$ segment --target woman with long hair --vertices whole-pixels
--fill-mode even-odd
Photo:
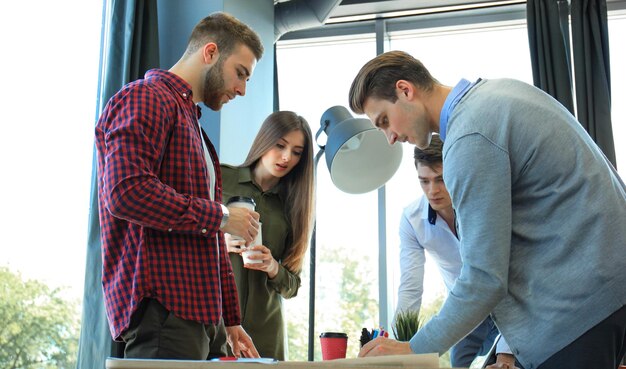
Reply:
[[[285,330],[282,314],[282,299],[296,296],[301,283],[299,276],[311,234],[314,203],[313,157],[312,138],[310,127],[304,118],[291,111],[278,111],[268,116],[262,125],[243,164],[236,166],[222,164],[223,198],[226,203],[234,196],[252,197],[256,205],[256,210],[260,215],[262,245],[252,246],[247,250],[258,250],[260,254],[249,256],[255,263],[244,263],[241,253],[245,247],[244,243],[226,235],[226,241],[236,281],[242,317],[242,325],[251,337],[261,356],[285,360]]]

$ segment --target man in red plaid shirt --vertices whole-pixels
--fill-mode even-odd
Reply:
[[[237,96],[245,94],[246,84],[263,52],[263,47],[257,34],[246,25],[226,13],[214,13],[200,21],[194,28],[183,56],[170,70],[149,70],[143,79],[129,83],[110,99],[95,127],[98,163],[98,190],[103,260],[102,280],[108,321],[113,338],[126,342],[125,354],[126,358],[201,359],[224,355],[226,338],[236,356],[259,357],[251,339],[241,326],[236,287],[222,232],[238,235],[250,243],[258,232],[258,213],[242,208],[226,208],[222,203],[222,184],[219,162],[214,147],[199,124],[200,102],[216,111]],[[217,327],[222,318],[226,327],[225,333]]]

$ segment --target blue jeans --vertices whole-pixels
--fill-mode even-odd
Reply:
[[[488,317],[470,333],[450,349],[450,359],[452,367],[469,367],[473,360],[478,356],[486,355],[492,346],[499,332],[491,318]]]

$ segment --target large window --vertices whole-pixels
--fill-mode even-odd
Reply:
[[[317,170],[318,177],[317,230],[318,268],[315,336],[326,330],[339,330],[348,332],[350,345],[348,356],[356,355],[361,327],[377,326],[378,309],[370,306],[378,297],[377,200],[375,191],[364,195],[347,195],[332,186],[323,157]],[[390,32],[385,50],[405,50],[421,60],[442,84],[453,86],[462,78],[473,80],[477,78],[514,78],[533,84],[525,19],[460,26]],[[348,106],[347,95],[352,80],[359,68],[376,53],[373,35],[355,37],[312,39],[279,42],[277,49],[280,109],[293,110],[306,117],[315,133],[319,127],[319,119],[326,109],[335,105]],[[390,303],[388,322],[394,312],[399,278],[398,239],[398,226],[402,209],[411,202],[422,196],[413,162],[413,146],[403,144],[403,161],[396,175],[386,185],[387,256],[388,266],[387,296]],[[626,33],[626,14],[613,12],[609,17],[612,75],[613,122],[616,145],[618,168],[626,168],[626,107],[615,102],[626,100],[626,89],[621,82],[626,80],[623,69],[617,67],[626,63],[626,50],[617,44],[617,36]],[[303,286],[298,297],[286,302],[289,339],[290,359],[305,360],[308,305],[308,267],[303,276]],[[445,287],[432,260],[427,259],[423,306],[436,305],[445,297]],[[319,348],[316,340],[316,358],[319,358]]]
[[[0,235],[0,289],[4,293],[0,303],[0,313],[4,339],[0,357],[0,366],[76,368],[81,316],[80,305],[83,295],[93,151],[100,41],[102,2],[77,0],[2,2],[0,6],[0,43],[2,47],[2,95],[0,147],[0,217],[2,224]]]
[[[332,186],[323,157],[318,168],[317,243],[318,248],[315,337],[322,331],[339,329],[351,336],[348,356],[354,356],[358,350],[358,338],[362,327],[377,327],[378,309],[371,304],[378,302],[377,191],[362,195],[350,195],[342,193]],[[436,29],[391,33],[387,48],[405,50],[420,59],[443,84],[453,85],[460,79],[511,77],[532,82],[525,24],[511,22],[458,28]],[[347,95],[352,80],[363,63],[375,56],[375,44],[372,38],[362,37],[357,39],[340,38],[282,42],[278,43],[277,56],[279,75],[280,109],[293,110],[306,117],[315,133],[319,127],[319,119],[326,109],[335,105],[348,106]],[[404,145],[403,163],[394,177],[388,184],[386,193],[388,276],[389,322],[394,311],[399,277],[398,241],[398,224],[403,207],[421,196],[413,163],[413,146]],[[290,359],[306,359],[306,352],[293,352],[303,346],[307,328],[308,270],[304,272],[303,287],[298,297],[286,302],[289,328]],[[423,305],[428,305],[443,298],[445,291],[437,270],[429,259],[426,268],[426,281]]]
[[[342,331],[349,335],[348,357],[355,357],[359,348],[358,338],[363,327],[371,328],[378,325],[378,278],[377,197],[376,192],[359,195],[349,195],[335,188],[331,182],[324,155],[317,166],[317,264],[316,293],[315,354],[316,360],[321,360],[318,336],[322,331]],[[375,56],[375,46],[373,36],[356,39],[309,40],[305,43],[279,42],[277,49],[277,60],[279,73],[280,109],[296,111],[308,121],[314,134],[319,129],[321,117],[325,110],[336,105],[347,106],[347,92],[354,76],[363,63]],[[285,301],[289,342],[288,347],[290,360],[307,360],[308,305],[309,273],[307,259],[302,277],[302,287],[297,297]],[[325,144],[326,137],[323,133],[320,137],[320,144]]]
[[[406,51],[424,63],[434,77],[445,85],[454,86],[462,77],[472,81],[478,78],[515,78],[532,84],[532,74],[525,20],[520,21],[479,24],[469,26],[399,32],[390,35],[390,49]],[[398,232],[400,216],[404,207],[422,196],[413,159],[413,145],[403,145],[404,155],[400,169],[387,184],[387,249],[389,265],[388,269],[391,288],[388,297],[395,308],[399,283],[399,239]],[[423,306],[444,297],[446,293],[445,287],[436,267],[427,254],[424,290]]]
[[[3,99],[0,115],[3,126],[0,148],[0,169],[2,176],[0,199],[3,226],[0,235],[0,264],[20,273],[27,279],[37,279],[53,287],[68,287],[65,291],[71,298],[82,299],[84,276],[95,117],[101,24],[102,1],[67,0],[60,2],[36,1],[3,2],[0,6],[0,37],[3,50],[2,67],[4,72],[2,81]]]

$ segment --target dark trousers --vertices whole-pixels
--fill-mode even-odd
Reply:
[[[130,327],[121,335],[126,344],[124,354],[124,358],[161,359],[199,360],[216,357],[226,356],[226,335],[224,329],[218,329],[217,325],[205,325],[197,322],[181,319],[170,312],[160,303],[154,299],[147,298],[142,301],[138,310],[132,315]]]
[[[477,356],[483,356],[487,354],[493,345],[495,340],[499,333],[499,332],[493,321],[490,317],[488,317],[464,338],[461,340],[450,349],[450,361],[452,367],[470,367],[471,364]]]
[[[546,361],[537,367],[537,369],[587,369],[591,368],[596,369],[616,369],[620,363],[625,354],[626,346],[626,305],[589,330],[584,334],[567,346],[553,355]]]

